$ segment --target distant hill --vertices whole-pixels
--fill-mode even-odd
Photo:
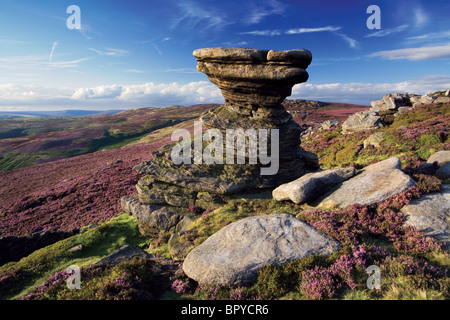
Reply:
[[[167,127],[189,120],[198,118],[202,112],[214,105],[198,105],[189,107],[172,106],[164,108],[143,108],[128,110],[111,114],[91,114],[90,116],[40,117],[4,119],[0,119],[0,171],[6,171],[61,159],[108,149],[115,149],[126,145],[142,138],[146,135],[156,130]],[[78,113],[72,110],[61,114]]]
[[[122,111],[124,110],[110,110],[104,111],[96,110],[98,111],[92,110],[59,110],[57,111],[32,111],[12,112],[0,111],[0,119],[15,118],[29,118],[46,117],[44,118],[51,117],[75,117],[79,116],[102,115],[111,115]]]

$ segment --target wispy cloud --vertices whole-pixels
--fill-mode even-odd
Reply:
[[[356,48],[358,45],[358,41],[342,33],[334,33],[337,35],[347,42],[351,48]]]
[[[246,24],[255,24],[259,23],[266,17],[272,15],[280,15],[285,12],[285,8],[284,4],[280,3],[279,1],[273,0],[268,0],[264,1],[259,1],[255,3],[250,2],[249,7],[249,13],[244,16],[243,22]]]
[[[152,43],[153,46],[159,55],[162,55],[162,52],[158,46],[154,43]]]
[[[165,69],[164,72],[168,72],[183,73],[189,73],[196,74],[199,72],[194,68],[178,68],[176,69]]]
[[[292,35],[296,35],[309,33],[326,32],[330,32],[338,36],[347,42],[352,49],[358,46],[358,41],[350,37],[345,34],[336,32],[343,28],[339,26],[323,26],[325,27],[301,28],[294,28],[282,31],[278,30],[256,30],[237,33],[241,35],[265,36],[269,36]]]
[[[364,36],[365,38],[378,37],[383,37],[392,34],[401,32],[409,28],[409,25],[405,24],[394,28],[383,29],[378,31],[373,32]]]
[[[320,32],[331,31],[329,32],[337,31],[341,29],[341,27],[329,26],[325,26],[327,27],[309,28],[298,28],[290,29],[285,32],[285,34],[298,34],[316,32]]]
[[[428,21],[428,16],[426,12],[420,7],[419,7],[414,10],[414,15],[415,27],[418,28],[419,28],[425,25]]]
[[[5,45],[21,45],[30,44],[28,43],[30,42],[21,40],[7,39],[0,39],[0,44]]]
[[[395,60],[406,59],[411,61],[426,60],[445,58],[450,58],[450,44],[446,44],[448,45],[436,46],[421,47],[413,48],[409,48],[393,50],[381,51],[370,54],[369,57],[379,57],[388,60]]]
[[[52,63],[52,61],[55,49],[58,44],[59,43],[55,41],[52,46],[51,52],[49,58],[49,62]]]
[[[92,38],[91,34],[94,34],[91,27],[84,21],[83,21],[80,29],[72,29],[81,33],[84,38],[88,40],[92,40]],[[67,19],[66,17],[54,16],[49,16],[50,18],[58,20],[64,23],[64,28],[66,25]]]
[[[411,40],[419,42],[419,41],[423,41],[439,39],[445,39],[445,38],[449,39],[450,37],[450,30],[446,30],[448,31],[436,32],[430,33],[417,36],[409,37],[405,38],[408,40]]]
[[[146,73],[146,71],[138,69],[129,69],[125,70],[125,72],[130,73],[141,74]]]
[[[186,30],[190,30],[196,28],[200,25],[203,30],[213,29],[217,30],[222,28],[226,25],[232,23],[225,12],[217,10],[213,7],[207,8],[201,6],[193,1],[176,1],[176,6],[177,4],[179,14],[175,15],[177,17],[172,19],[171,28],[174,29],[182,28]]]
[[[79,64],[90,59],[91,58],[82,58],[73,60],[57,61],[49,61],[49,56],[32,55],[27,56],[16,56],[0,58],[0,68],[7,69],[15,69],[20,70],[24,69],[28,71],[29,70],[43,70],[48,67],[55,68],[75,68],[79,66]]]
[[[283,34],[283,32],[281,32],[278,30],[253,30],[255,31],[241,32],[237,34],[245,35],[264,36],[278,36]]]
[[[127,56],[131,53],[128,50],[112,48],[104,48],[104,50],[100,50],[93,48],[87,48],[90,50],[100,55],[114,56],[118,57]]]

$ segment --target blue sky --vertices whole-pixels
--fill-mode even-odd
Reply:
[[[422,94],[432,91],[450,88],[450,4],[449,0],[333,1],[230,0],[222,1],[201,0],[183,1],[177,0],[119,1],[94,0],[84,1],[42,0],[38,1],[0,0],[0,111],[29,110],[88,109],[98,110],[224,102],[220,92],[204,75],[196,71],[196,61],[192,54],[193,50],[206,47],[232,46],[280,50],[303,48],[312,51],[313,60],[308,70],[310,77],[307,83],[294,86],[292,98],[367,104],[389,92],[409,92]],[[81,11],[81,29],[68,29],[66,23],[71,14],[66,11],[70,5],[77,5]],[[366,12],[370,4],[380,7],[381,29],[368,29],[366,22],[372,14]]]

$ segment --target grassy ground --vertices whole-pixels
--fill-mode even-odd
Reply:
[[[88,229],[84,232],[61,241],[36,251],[17,262],[12,262],[0,267],[0,272],[1,276],[0,281],[0,299],[14,299],[23,295],[29,291],[33,287],[39,285],[51,275],[65,269],[71,265],[76,265],[81,268],[92,264],[126,244],[138,246],[145,246],[149,240],[138,233],[136,220],[128,215],[123,214],[92,229]],[[83,246],[81,250],[76,252],[70,252],[69,249],[79,245]]]

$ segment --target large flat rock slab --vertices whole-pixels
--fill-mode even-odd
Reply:
[[[344,208],[355,203],[371,205],[385,200],[397,194],[406,190],[410,187],[415,185],[414,180],[400,170],[400,160],[394,157],[366,167],[362,171],[362,172],[350,179],[344,182],[341,187],[328,196],[319,203],[319,207],[332,208]]]
[[[183,264],[183,269],[187,276],[204,285],[213,285],[230,287],[242,285],[255,280],[259,269],[267,265],[278,265],[311,255],[328,255],[342,247],[338,241],[320,232],[311,226],[288,214],[270,214],[272,215],[257,216],[246,218],[233,223],[223,228],[211,236],[204,242],[189,253]]]
[[[290,200],[297,204],[308,202],[314,200],[319,196],[324,193],[332,187],[337,185],[350,178],[355,174],[355,168],[340,168],[342,169],[326,170],[307,174],[291,182],[281,185],[272,191],[272,193],[274,198],[279,201]]]
[[[450,249],[450,185],[446,184],[441,187],[442,192],[423,195],[419,199],[411,201],[408,205],[405,206],[400,210],[406,215],[407,219],[406,224],[414,226],[418,230],[423,232],[426,236],[430,236],[443,243],[446,249]]]

